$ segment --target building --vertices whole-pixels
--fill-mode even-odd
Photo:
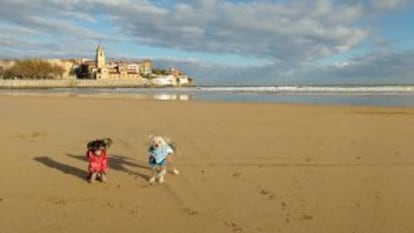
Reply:
[[[192,79],[179,70],[173,67],[172,67],[167,70],[165,74],[158,75],[153,79],[152,80],[152,84],[156,86],[193,86],[193,84]]]
[[[95,59],[46,59],[47,62],[53,65],[63,68],[63,73],[53,77],[53,79],[69,80],[82,79],[105,80],[115,81],[119,80],[138,81],[146,85],[151,86],[193,86],[192,79],[176,68],[170,68],[167,70],[153,70],[153,65],[150,59],[126,61],[109,61],[108,63],[103,45],[99,44],[96,49],[95,55]],[[16,62],[13,60],[0,60],[0,79],[3,79],[7,70],[11,68]]]
[[[95,62],[89,61],[85,63],[88,67],[89,72],[92,79],[101,80],[135,80],[142,79],[142,75],[146,74],[150,74],[152,71],[152,63],[150,60],[134,61],[129,62],[121,61],[114,61],[107,64],[106,59],[104,48],[99,44],[96,50]]]
[[[156,86],[176,86],[177,84],[177,78],[175,76],[171,75],[158,75],[156,78],[152,79],[152,83]]]

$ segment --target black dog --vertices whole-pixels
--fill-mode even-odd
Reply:
[[[113,143],[113,140],[110,138],[104,138],[102,139],[98,139],[91,141],[87,143],[87,149],[90,150],[104,149],[108,149]]]

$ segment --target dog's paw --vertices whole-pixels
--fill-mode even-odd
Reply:
[[[154,183],[155,181],[155,177],[154,176],[152,177],[147,181],[150,183]]]
[[[102,174],[100,178],[101,182],[106,183],[107,183],[108,180],[106,175],[104,174]]]
[[[165,175],[167,171],[165,170],[167,169],[164,169],[160,171],[159,176],[161,177]]]
[[[179,175],[180,173],[175,167],[173,170],[173,174],[175,175]]]

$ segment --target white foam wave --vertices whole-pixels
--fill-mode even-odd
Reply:
[[[244,87],[200,87],[199,90],[204,91],[231,92],[252,92],[285,93],[319,93],[321,94],[326,93],[339,94],[343,93],[358,94],[368,93],[377,94],[393,94],[391,93],[402,94],[406,93],[410,94],[414,94],[414,86],[248,86]]]

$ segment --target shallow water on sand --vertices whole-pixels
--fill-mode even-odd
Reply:
[[[348,87],[296,87],[292,86],[288,87],[267,86],[265,87],[206,87],[184,88],[104,88],[100,89],[80,88],[29,89],[4,89],[0,90],[0,95],[42,95],[83,97],[130,98],[150,100],[196,101],[233,102],[293,103],[302,104],[318,104],[351,105],[386,106],[407,107],[414,106],[414,86],[408,86]]]

